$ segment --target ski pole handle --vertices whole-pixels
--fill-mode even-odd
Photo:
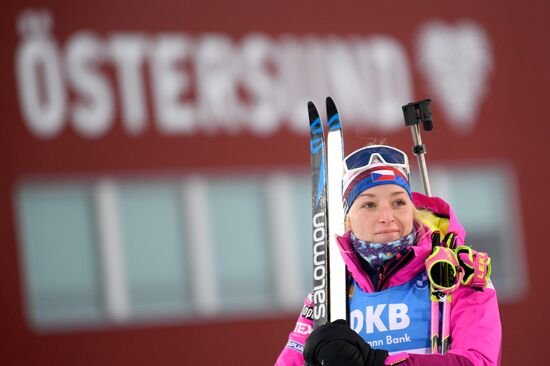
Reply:
[[[429,196],[432,196],[427,170],[426,159],[425,161],[426,148],[421,139],[419,125],[422,121],[423,126],[426,131],[429,131],[433,129],[433,124],[431,118],[430,99],[426,99],[418,102],[412,102],[406,105],[402,106],[405,121],[405,125],[411,127],[414,144],[413,148],[413,152],[417,157],[424,193]]]

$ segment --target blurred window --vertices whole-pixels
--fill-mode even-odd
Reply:
[[[186,223],[183,219],[181,194],[178,185],[174,182],[123,182],[118,187],[119,209],[119,218],[121,226],[121,239],[125,262],[130,312],[133,317],[141,317],[180,314],[190,311],[191,305],[189,276],[185,241]]]
[[[48,326],[60,322],[67,322],[80,324],[100,322],[103,316],[101,285],[101,275],[96,245],[96,234],[94,226],[93,203],[90,187],[84,184],[47,183],[43,184],[25,184],[19,187],[16,200],[19,226],[21,255],[24,270],[23,277],[25,284],[27,309],[34,324],[40,327]]]
[[[311,199],[312,192],[311,185],[311,181],[309,176],[292,177],[293,185],[293,204],[294,216],[296,220],[298,242],[299,244],[296,249],[296,253],[299,257],[300,272],[301,278],[301,287],[307,292],[311,291],[313,271],[312,252],[312,247],[311,243],[312,239],[311,214],[312,216]]]
[[[77,327],[85,323],[102,324],[139,321],[153,318],[188,319],[298,311],[305,294],[311,290],[311,184],[308,174],[284,172],[265,175],[168,177],[162,179],[138,178],[114,180],[97,179],[91,182],[27,182],[18,187],[16,197],[23,274],[29,317],[34,326],[50,328],[56,326]],[[429,167],[433,193],[444,198],[452,205],[459,220],[468,232],[467,243],[478,249],[488,251],[493,259],[493,280],[501,301],[509,302],[520,299],[527,287],[522,252],[521,220],[514,174],[504,166],[491,167],[457,166],[451,170]]]
[[[267,210],[262,180],[258,178],[247,179],[224,179],[208,181],[207,189],[208,215],[209,219],[208,226],[212,243],[214,262],[214,267],[223,311],[266,310],[274,300],[273,274],[274,270],[271,260],[270,250],[271,244],[267,219]]]

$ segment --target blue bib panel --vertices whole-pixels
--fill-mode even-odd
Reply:
[[[350,327],[356,331],[372,347],[386,350],[392,353],[406,351],[413,353],[430,353],[430,308],[431,310],[429,283],[427,275],[423,272],[410,282],[378,292],[372,293],[365,292],[354,282],[354,291],[350,301]]]

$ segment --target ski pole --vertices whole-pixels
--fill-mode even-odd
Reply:
[[[431,118],[431,110],[429,104],[432,100],[426,99],[418,102],[412,102],[402,107],[405,120],[405,125],[411,127],[414,144],[413,148],[413,152],[416,156],[419,164],[419,169],[423,187],[425,194],[431,197],[431,189],[428,176],[426,163],[424,155],[426,154],[426,148],[421,139],[419,125],[422,122],[425,131],[431,131],[433,128],[433,124]]]
[[[419,124],[423,124],[424,130],[429,131],[433,130],[433,125],[431,116],[430,99],[426,99],[418,102],[412,102],[402,107],[406,126],[411,127],[414,145],[413,152],[417,157],[424,193],[431,197],[432,195],[427,171],[426,160],[425,161],[426,148],[421,139]],[[442,345],[441,353],[445,354],[449,346],[450,324],[450,295],[442,298],[435,295],[433,286],[430,286],[432,292],[431,299],[431,350],[433,354],[438,353],[439,331],[439,301],[443,301],[443,316],[441,337]],[[447,273],[442,273],[446,283],[448,283]]]

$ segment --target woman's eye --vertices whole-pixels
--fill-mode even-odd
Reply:
[[[400,199],[401,200],[396,200],[394,203],[395,206],[401,206],[406,205],[406,202],[405,201]]]
[[[362,207],[367,208],[373,208],[375,207],[375,203],[373,202],[367,202],[363,203]]]

